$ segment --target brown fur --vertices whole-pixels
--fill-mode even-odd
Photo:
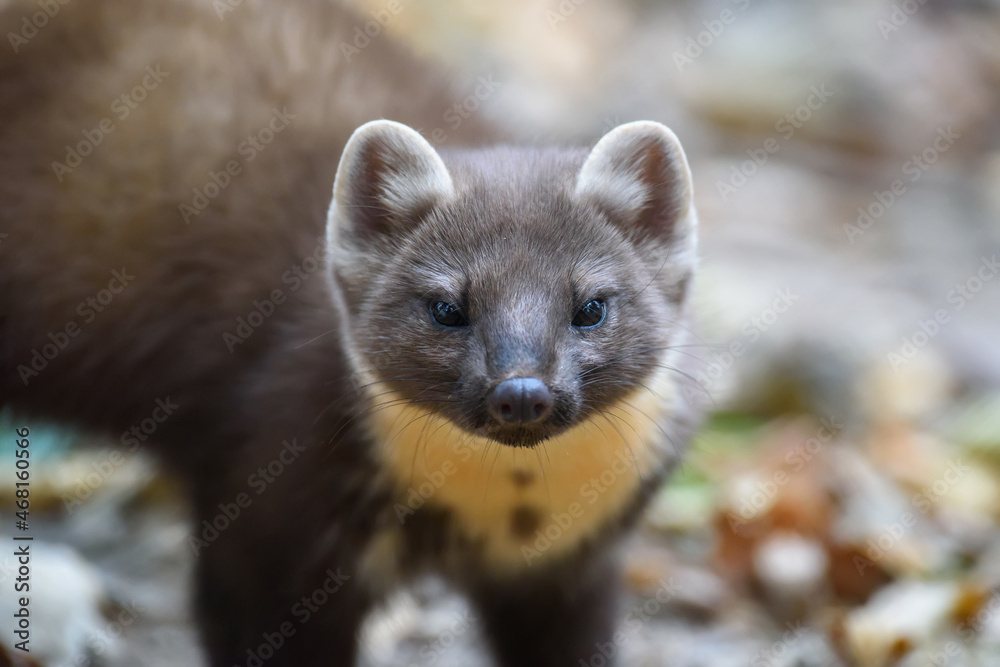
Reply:
[[[179,407],[154,433],[158,452],[184,476],[195,504],[200,618],[211,665],[232,667],[287,623],[295,632],[268,665],[353,665],[358,623],[394,582],[433,568],[466,589],[485,615],[484,627],[503,665],[575,665],[613,632],[617,542],[679,455],[695,421],[686,394],[639,388],[676,359],[662,353],[681,340],[694,243],[677,245],[687,232],[673,219],[690,199],[680,147],[644,144],[649,137],[634,132],[636,163],[651,196],[624,196],[614,188],[585,197],[573,191],[586,150],[442,151],[460,196],[445,206],[428,202],[396,219],[374,197],[331,225],[337,230],[361,219],[377,226],[420,222],[388,243],[339,237],[331,281],[322,268],[296,283],[287,272],[325,254],[324,225],[339,157],[354,127],[384,116],[427,130],[439,125],[451,98],[442,78],[381,38],[346,62],[340,50],[360,21],[329,2],[245,0],[220,18],[208,1],[72,0],[17,52],[0,51],[0,242],[0,406],[118,436],[145,418],[166,397]],[[378,419],[380,385],[472,432],[485,427],[476,398],[505,372],[543,368],[562,393],[562,419],[545,438],[554,438],[639,392],[643,414],[625,417],[636,436],[620,434],[624,449],[657,454],[606,497],[615,499],[535,568],[491,568],[489,540],[447,492],[401,522],[395,509],[402,497],[399,468],[381,454],[394,426]],[[463,357],[422,330],[412,291],[456,268],[433,258],[457,260],[470,279],[484,343]],[[563,337],[574,310],[566,262],[570,255],[588,266],[579,288],[620,287],[618,328],[594,335],[585,354],[570,355]],[[514,465],[497,472],[516,500],[488,512],[490,528],[523,544],[554,507],[538,508],[538,487],[553,468]],[[547,308],[532,336],[506,329],[502,307],[538,294]],[[80,165],[59,179],[51,166],[107,116],[115,125]],[[205,209],[185,222],[181,208],[233,159],[243,168]],[[169,73],[126,118],[116,118],[111,102],[148,76],[147,65]],[[269,124],[276,109],[295,117],[251,163],[239,152],[240,143]],[[420,397],[396,372],[461,386],[464,411],[449,407],[448,393]],[[115,271],[135,276],[89,323],[78,307],[106,289]],[[448,135],[448,145],[491,140],[500,133],[474,116]],[[237,324],[279,289],[283,298],[242,343],[233,340]],[[35,2],[12,2],[0,9],[1,32],[16,30]],[[607,461],[601,438],[587,434],[594,456],[581,456],[578,468],[592,475]],[[36,350],[67,343],[36,375],[25,375]],[[327,601],[302,621],[302,600],[327,584]],[[377,154],[351,173],[350,185],[379,167]],[[571,369],[593,369],[587,386]],[[568,476],[562,487],[569,498],[578,479]],[[265,476],[276,459],[283,472]],[[415,438],[414,454],[430,442]],[[601,186],[607,174],[587,176]]]
[[[348,65],[338,49],[360,19],[320,0],[277,4],[247,0],[220,19],[209,2],[70,1],[15,55],[6,43],[0,53],[0,231],[9,235],[0,244],[0,332],[4,347],[0,395],[25,407],[41,406],[47,414],[91,426],[118,428],[142,419],[165,392],[182,406],[181,419],[197,419],[198,406],[222,401],[236,379],[268,345],[270,325],[230,353],[221,338],[281,281],[282,273],[312,254],[321,235],[338,158],[352,129],[373,117],[393,117],[416,126],[438,126],[452,96],[443,82],[385,39],[376,39]],[[70,321],[78,321],[77,304],[106,287],[112,271],[125,267],[136,280],[26,387],[15,370]],[[178,209],[231,160],[245,161],[236,150],[247,136],[265,127],[274,107],[296,115],[292,123],[188,225]],[[60,184],[51,167],[104,118],[112,118],[116,127]],[[141,81],[149,64],[170,74],[124,121],[110,111],[111,102]],[[14,2],[0,16],[3,33],[19,29],[21,18],[38,10],[35,2]],[[448,139],[490,136],[481,120],[472,118]]]

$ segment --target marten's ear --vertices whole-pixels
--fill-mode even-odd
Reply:
[[[676,244],[693,239],[697,222],[693,209],[691,176],[683,149],[673,132],[661,124],[649,121],[626,123],[610,131],[596,144],[579,172],[576,187],[576,196],[598,208],[636,240],[649,240]]]
[[[364,124],[353,133],[346,145],[338,169],[334,186],[334,199],[328,215],[328,239],[332,243],[338,240],[362,243],[396,231],[418,219],[430,207],[452,196],[453,188],[451,177],[437,152],[419,133],[405,125],[387,120],[378,120]]]

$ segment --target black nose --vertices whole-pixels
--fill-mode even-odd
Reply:
[[[488,409],[495,418],[502,422],[514,424],[530,424],[541,420],[551,412],[553,405],[551,393],[545,383],[535,378],[512,378],[499,383],[490,393],[487,398]]]

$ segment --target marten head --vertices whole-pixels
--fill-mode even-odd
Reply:
[[[512,446],[533,446],[615,406],[662,370],[680,331],[688,284],[695,264],[696,228],[689,169],[682,148],[672,131],[655,122],[628,123],[608,132],[592,150],[499,148],[439,153],[413,129],[391,121],[374,121],[359,128],[348,142],[338,170],[329,217],[330,273],[344,322],[345,343],[373,411],[391,403],[415,405],[443,417],[459,430]]]

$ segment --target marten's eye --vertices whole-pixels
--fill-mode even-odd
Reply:
[[[572,326],[580,328],[590,328],[598,326],[605,320],[606,314],[606,306],[603,301],[594,299],[590,301],[580,308],[575,315],[572,321]]]
[[[458,305],[441,301],[430,303],[430,311],[433,318],[438,324],[447,327],[457,327],[468,326],[469,322]]]

